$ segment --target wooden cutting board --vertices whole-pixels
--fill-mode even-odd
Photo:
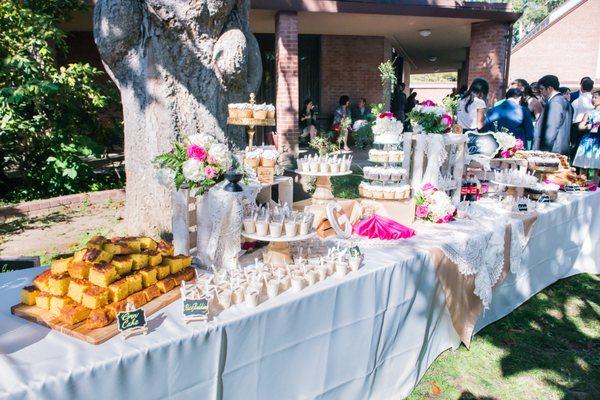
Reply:
[[[50,328],[59,332],[87,342],[96,345],[100,344],[119,334],[116,322],[102,328],[90,329],[86,327],[85,321],[74,325],[68,325],[58,319],[47,310],[34,306],[30,306],[22,304],[11,306],[11,313],[17,316]],[[177,287],[170,291],[151,301],[142,307],[145,312],[146,318],[180,298],[180,289]]]

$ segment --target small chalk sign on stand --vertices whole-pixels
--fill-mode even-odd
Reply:
[[[528,210],[528,205],[525,203],[519,203],[518,206],[518,211],[523,212],[529,211]]]
[[[538,202],[541,203],[548,203],[550,202],[550,198],[547,194],[543,194],[539,197]]]
[[[581,187],[578,185],[574,185],[566,184],[568,185],[564,185],[564,191],[567,192],[579,192],[581,191]]]
[[[195,284],[187,284],[183,280],[180,287],[182,302],[182,314],[184,322],[187,323],[194,321],[208,321],[209,307],[209,299],[201,295],[199,287]]]
[[[117,315],[117,328],[123,335],[123,339],[126,339],[131,336],[139,333],[146,334],[148,330],[147,328],[145,314],[144,310],[140,308],[136,309],[133,303],[128,302],[125,311],[119,312]]]

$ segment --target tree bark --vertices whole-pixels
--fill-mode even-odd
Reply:
[[[249,28],[249,0],[97,0],[94,12],[94,37],[105,68],[120,90],[124,117],[126,192],[125,216],[129,234],[150,234],[170,231],[171,192],[158,184],[153,163],[155,157],[170,150],[174,141],[195,133],[205,133],[242,147],[245,139],[243,130],[237,129],[226,130],[227,103],[246,101],[250,92],[257,90],[262,74],[262,68],[258,43]]]

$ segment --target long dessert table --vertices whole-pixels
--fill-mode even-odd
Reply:
[[[395,247],[377,247],[364,249],[366,266],[342,279],[330,278],[296,293],[287,292],[250,309],[243,305],[233,307],[216,316],[211,322],[184,324],[179,303],[174,303],[148,319],[149,334],[123,340],[118,336],[96,347],[11,315],[10,306],[19,302],[20,289],[39,273],[39,268],[0,274],[0,398],[21,399],[94,399],[116,398],[179,399],[195,398],[206,399],[374,399],[401,398],[409,393],[439,354],[469,341],[472,334],[509,313],[536,293],[559,279],[579,273],[600,273],[600,193],[563,194],[557,202],[536,213],[536,218],[518,255],[520,268],[505,267],[487,307],[475,312],[474,327],[457,331],[457,312],[440,277],[439,264],[434,253],[419,241],[426,237],[433,248],[455,239],[447,231],[453,226],[431,227],[422,236],[418,227],[416,236]]]

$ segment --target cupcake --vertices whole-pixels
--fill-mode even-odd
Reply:
[[[359,194],[360,192],[360,188],[362,188],[362,192],[361,196],[367,198],[373,198],[372,185],[366,182],[361,182],[359,186]]]
[[[247,103],[240,103],[238,109],[238,116],[242,118],[252,118],[253,116],[253,112],[252,105]]]
[[[245,157],[245,164],[249,166],[250,167],[255,168],[259,166],[260,165],[262,150],[260,149],[256,149],[251,151],[246,152]]]
[[[399,150],[393,150],[388,152],[388,161],[391,162],[402,162],[404,158],[404,152]]]
[[[387,186],[388,187],[384,187],[383,190],[384,199],[389,200],[393,200],[395,197],[395,189],[396,188]]]
[[[275,106],[270,104],[266,106],[266,118],[273,119],[275,118]]]
[[[392,168],[391,170],[391,174],[390,179],[394,181],[401,181],[405,173],[405,170],[401,168]]]
[[[375,167],[364,167],[363,171],[364,173],[365,178],[372,180],[376,180],[378,179],[378,175],[377,170]]]
[[[395,199],[398,200],[406,199],[409,197],[410,193],[410,187],[407,185],[401,185],[403,186],[398,186],[394,188]]]
[[[388,152],[384,151],[382,151],[379,153],[378,160],[380,162],[384,162],[382,163],[389,162],[389,157]]]
[[[379,171],[379,176],[382,181],[386,181],[390,179],[391,175],[391,170],[388,168],[380,168]]]
[[[267,117],[267,105],[265,104],[256,104],[252,106],[253,116],[253,118],[258,119],[266,119]]]
[[[279,156],[279,153],[275,150],[267,149],[262,151],[261,158],[261,165],[269,167],[270,166],[275,166],[276,163]]]
[[[239,116],[237,105],[238,107],[238,105],[234,103],[230,103],[232,104],[228,104],[228,114],[230,118],[238,118]]]
[[[373,194],[373,198],[378,199],[384,199],[383,186],[373,186],[372,193]]]

